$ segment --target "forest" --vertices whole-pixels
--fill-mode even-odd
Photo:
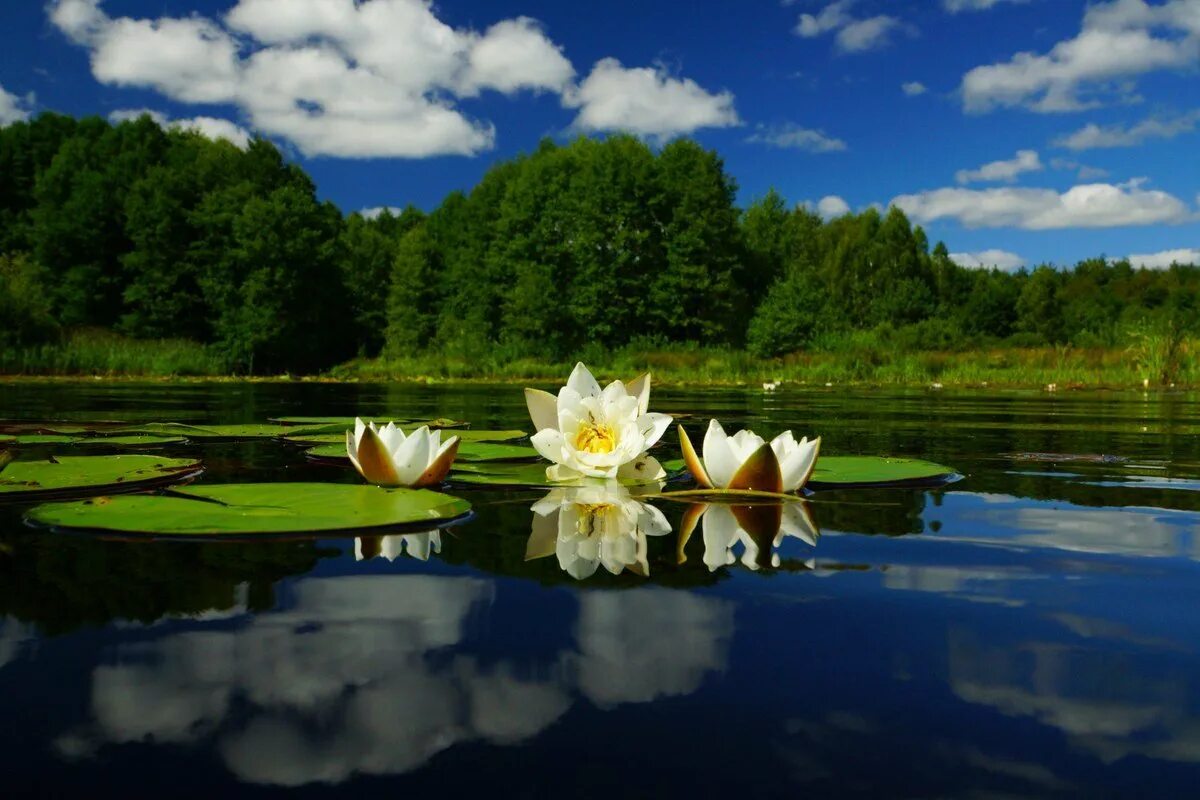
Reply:
[[[6,354],[0,371],[37,370],[38,356],[90,338],[202,348],[213,370],[233,374],[317,374],[353,359],[562,360],[623,348],[711,347],[765,360],[836,349],[848,340],[876,337],[903,351],[950,351],[1002,347],[1125,348],[1134,338],[1155,335],[1177,350],[1194,331],[1200,268],[1192,264],[1151,271],[1098,255],[1067,269],[1047,265],[1015,272],[959,267],[898,209],[869,210],[828,220],[772,191],[739,209],[735,184],[718,154],[684,138],[656,148],[628,135],[541,142],[533,152],[493,165],[471,191],[454,191],[429,213],[411,207],[367,217],[321,201],[313,181],[266,139],[255,139],[244,149],[185,130],[165,130],[148,117],[122,123],[45,113],[0,129],[0,349]]]

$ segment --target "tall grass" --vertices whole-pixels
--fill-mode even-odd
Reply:
[[[226,373],[224,362],[216,350],[187,340],[135,340],[106,331],[87,329],[73,332],[59,342],[27,347],[0,350],[0,375],[83,375],[157,377],[182,376],[216,376]]]

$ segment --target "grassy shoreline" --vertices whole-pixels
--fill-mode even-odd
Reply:
[[[1167,381],[1158,379],[1154,360],[1127,348],[1032,348],[996,347],[957,351],[891,351],[884,347],[797,354],[767,361],[737,350],[686,348],[658,350],[623,350],[585,354],[583,359],[600,377],[629,377],[649,369],[660,384],[679,386],[760,386],[765,382],[778,382],[784,386],[847,386],[979,388],[1081,388],[1142,389],[1147,378],[1153,388],[1200,387],[1200,342],[1187,342]],[[43,382],[58,381],[289,382],[537,383],[561,381],[575,362],[483,357],[474,359],[422,355],[399,359],[356,359],[314,376],[241,376],[224,373],[215,354],[195,343],[176,341],[140,342],[114,337],[104,341],[70,342],[30,353],[0,353],[0,381]]]

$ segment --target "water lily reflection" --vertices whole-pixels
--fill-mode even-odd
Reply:
[[[380,557],[386,558],[389,562],[394,560],[406,552],[408,556],[423,561],[427,561],[431,553],[440,553],[441,546],[440,531],[434,530],[412,534],[365,537],[358,537],[355,541],[355,558],[359,561]]]
[[[767,566],[776,567],[780,566],[780,557],[775,551],[786,537],[794,537],[815,548],[820,534],[807,502],[789,502],[780,504],[756,505],[696,504],[689,507],[681,524],[679,550],[680,563],[686,560],[684,550],[687,542],[698,523],[702,523],[704,550],[703,560],[711,572],[735,562],[734,547],[740,542],[742,546],[741,563],[752,571]]]
[[[637,500],[625,487],[614,481],[554,489],[532,507],[533,515],[532,530],[527,546],[526,561],[555,554],[562,569],[578,580],[590,577],[601,564],[614,576],[627,569],[641,576],[648,576],[647,537],[670,534],[671,526],[661,511],[647,503]]]

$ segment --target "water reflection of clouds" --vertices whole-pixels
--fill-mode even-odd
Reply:
[[[21,654],[27,643],[35,638],[35,632],[33,627],[10,617],[2,617],[0,621],[0,669],[8,663],[17,659]]]
[[[1200,559],[1200,524],[1195,513],[1145,507],[1101,508],[1080,508],[1061,503],[1035,501],[1004,495],[953,492],[947,494],[941,509],[942,533],[958,540],[1020,545],[1096,554]]]
[[[115,662],[97,666],[92,679],[92,722],[59,738],[63,756],[85,754],[106,743],[147,742],[202,746],[211,744],[231,772],[246,782],[283,785],[339,782],[355,774],[397,774],[417,768],[439,752],[467,740],[509,745],[531,738],[555,723],[580,695],[603,708],[696,691],[706,676],[724,671],[733,630],[733,607],[727,601],[656,588],[582,596],[575,632],[576,645],[537,663],[482,660],[465,649],[471,639],[467,624],[474,612],[492,603],[495,586],[490,580],[433,576],[360,576],[299,581],[294,587],[294,602],[284,611],[257,615],[241,628],[189,630],[117,648]]]

